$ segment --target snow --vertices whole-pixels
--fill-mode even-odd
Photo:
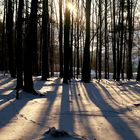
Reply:
[[[16,95],[14,88],[16,84],[16,80],[9,78],[8,74],[7,76],[0,75],[0,139],[3,140],[67,140],[124,140],[139,140],[140,138],[140,83],[133,80],[129,81],[125,80],[125,81],[116,82],[112,80],[107,80],[103,79],[100,82],[94,79],[89,83],[82,83],[79,79],[73,80],[67,85],[62,83],[62,79],[57,77],[48,79],[48,81],[41,81],[39,77],[34,78],[34,87],[36,91],[40,93],[45,94],[45,96],[35,96],[31,94],[20,91],[19,101],[15,99]],[[53,127],[58,131],[63,131],[67,132],[70,136],[54,137],[46,132]]]

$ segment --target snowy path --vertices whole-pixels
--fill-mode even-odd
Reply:
[[[57,138],[49,138],[44,134],[48,129],[49,127],[53,127],[64,130],[70,133],[75,135],[75,138],[58,138],[60,140],[84,140],[84,138],[88,140],[130,140],[139,140],[140,138],[140,83],[135,81],[127,82],[128,81],[118,83],[111,80],[103,80],[100,82],[94,79],[91,83],[85,84],[77,80],[78,81],[73,80],[69,85],[62,84],[62,80],[58,78],[51,78],[46,82],[40,81],[39,78],[35,79],[35,88],[37,91],[46,94],[43,97],[35,96],[22,92],[20,94],[20,100],[15,100],[15,91],[13,91],[14,86],[16,81],[9,78],[5,78],[1,76],[0,85],[0,139],[3,140],[56,140]]]

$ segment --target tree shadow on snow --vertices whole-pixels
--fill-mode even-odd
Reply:
[[[34,131],[34,133],[30,136],[29,137],[23,136],[27,139],[36,139],[40,133],[40,132],[42,133],[42,131],[44,131],[50,127],[52,127],[47,125],[46,127],[47,121],[48,123],[51,117],[52,120],[53,116],[50,115],[53,110],[54,103],[56,99],[57,95],[58,97],[57,93],[59,86],[60,82],[61,84],[61,79],[57,78],[59,79],[55,79],[54,82],[54,84],[52,84],[52,89],[51,91],[47,91],[45,94],[45,97],[43,97],[47,99],[46,104],[44,104],[43,108],[39,111],[40,113],[38,119],[36,120],[40,125],[32,131]],[[48,140],[48,138],[47,139],[45,133],[44,135],[43,133],[41,137],[43,137],[39,139],[41,140],[45,140],[46,139]],[[46,84],[45,86],[47,86]],[[57,111],[56,113],[58,113]]]
[[[72,98],[75,102],[76,103],[74,107],[78,107],[77,108],[74,112],[73,110],[73,117],[77,117],[77,118],[80,123],[81,127],[84,131],[87,136],[83,136],[85,137],[89,137],[90,140],[92,138],[93,140],[96,138],[94,138],[95,136],[94,131],[91,127],[91,125],[89,121],[88,120],[87,114],[89,110],[88,111],[85,105],[81,96],[81,89],[83,93],[85,98],[86,98],[87,102],[88,101],[87,94],[86,96],[86,91],[84,90],[83,85],[81,82],[74,81],[71,85],[71,94]],[[83,132],[82,135],[84,135]]]
[[[18,120],[18,115],[20,115],[20,110],[25,106],[26,106],[27,103],[34,100],[35,99],[46,98],[45,96],[41,97],[39,96],[35,96],[30,93],[27,93],[23,91],[20,92],[20,96],[19,100],[16,100],[16,91],[14,90],[7,95],[0,95],[0,97],[2,100],[2,102],[0,102],[0,124],[1,128],[7,125],[13,118],[17,118]]]
[[[10,88],[13,88],[13,85],[9,84],[11,85],[9,85],[4,88],[0,89],[0,126],[1,128],[5,126],[9,123],[10,123],[11,120],[19,115],[20,110],[30,101],[35,100],[33,99],[43,98],[47,98],[47,96],[39,97],[41,96],[35,96],[30,93],[27,93],[23,91],[20,91],[19,100],[16,100],[16,90],[10,90]],[[43,85],[43,81],[39,86],[42,87]],[[9,81],[9,82],[12,81],[7,79],[7,83]],[[52,98],[51,99],[53,102],[53,98],[55,99],[55,97]],[[3,93],[7,92],[8,91],[8,93],[6,93],[6,95]]]
[[[125,139],[130,140],[137,140],[139,139],[134,133],[131,129],[126,122],[123,121],[121,117],[119,117],[119,116],[114,108],[107,103],[103,98],[100,92],[96,87],[96,86],[91,83],[87,83],[89,84],[84,84],[86,90],[89,97],[94,104],[98,107],[99,107],[103,115],[112,126],[114,129],[118,134],[119,135],[125,140]],[[114,116],[111,117],[111,113],[114,113],[112,112],[116,113],[116,117]]]
[[[59,124],[59,128],[65,130],[69,132],[73,132],[73,122],[74,124],[73,118],[71,112],[70,103],[71,105],[70,94],[70,86],[67,84],[63,84],[62,96],[61,99],[60,114]]]

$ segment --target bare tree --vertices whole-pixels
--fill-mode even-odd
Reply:
[[[6,27],[7,43],[8,50],[9,62],[9,72],[10,70],[11,77],[15,78],[16,76],[15,61],[15,52],[13,42],[13,4],[12,0],[8,0],[7,3],[6,18]]]
[[[66,0],[65,6],[66,4],[65,11],[65,15],[64,30],[64,78],[63,76],[64,80],[63,78],[63,83],[66,83],[67,85],[69,78],[70,80],[70,75],[69,66],[70,62],[69,64],[69,57],[70,43],[69,45],[70,39],[70,10],[67,5],[68,5],[69,1],[70,0]]]
[[[48,55],[49,51],[48,53],[49,49],[49,42],[50,44],[49,39],[49,30],[50,32],[49,27],[50,29],[49,24],[49,19],[48,4],[48,0],[43,0],[43,8],[42,23],[42,29],[43,39],[43,43],[42,58],[42,80],[47,80],[47,79],[49,76],[49,59]]]
[[[32,74],[33,74],[32,70],[33,66],[32,68],[33,60],[32,62],[33,56],[34,47],[36,47],[37,41],[37,6],[38,0],[32,0],[31,3],[31,11],[29,19],[28,29],[26,37],[26,42],[24,50],[24,89],[26,92],[30,92],[36,95],[37,94],[34,89],[33,87],[33,83]]]
[[[60,66],[60,75],[61,79],[63,76],[63,70],[64,72],[63,67],[63,28],[62,15],[62,3],[63,5],[62,0],[59,0],[59,52],[60,58],[59,56]]]
[[[91,0],[86,0],[86,34],[85,45],[84,50],[83,61],[82,76],[82,81],[85,82],[90,82],[91,78],[91,74],[90,70],[91,72],[90,61],[90,18],[91,4]]]
[[[17,84],[16,88],[18,89],[23,88],[23,79],[22,75],[23,71],[23,62],[22,58],[23,54],[23,49],[22,51],[23,47],[22,45],[23,43],[22,37],[23,31],[22,27],[23,23],[23,14],[22,14],[23,12],[24,0],[19,0],[18,12],[17,19],[17,23],[16,27],[17,31],[16,46],[16,60],[17,76]]]

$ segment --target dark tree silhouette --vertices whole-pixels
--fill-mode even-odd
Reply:
[[[99,32],[99,51],[98,55],[100,56],[98,56],[99,62],[98,60],[99,64],[99,70],[98,68],[99,74],[99,79],[103,78],[102,77],[101,73],[102,69],[102,2],[103,1],[99,0],[99,27],[100,25]]]
[[[69,60],[70,58],[70,67],[69,65],[70,69],[70,78],[74,77],[73,76],[73,41],[74,31],[73,33],[74,25],[74,17],[72,9],[71,11],[71,22],[70,35],[70,51],[69,52],[70,56]],[[74,0],[72,0],[72,4],[74,4]]]
[[[42,26],[43,42],[42,57],[42,80],[47,80],[47,79],[49,76],[49,60],[48,56],[49,44],[50,43],[49,40],[49,30],[50,32],[49,27],[49,19],[48,4],[48,0],[43,0],[43,9],[42,22]]]
[[[137,81],[140,81],[140,58],[139,61],[137,72]]]
[[[69,57],[70,43],[69,45],[70,37],[70,10],[67,5],[68,5],[69,0],[66,0],[65,16],[64,29],[64,72],[63,83],[69,84],[68,83],[68,81],[70,77],[69,78],[70,73],[69,68]]]
[[[132,0],[127,0],[127,11],[128,25],[128,45],[127,60],[127,76],[128,80],[132,78],[133,74],[132,76],[132,46],[133,38],[132,40],[133,36],[133,25],[132,10],[132,4],[133,4]]]
[[[6,2],[4,2],[4,12],[3,16],[2,29],[1,34],[2,32],[1,41],[1,59],[2,57],[1,62],[1,69],[2,71],[6,71],[7,69],[6,62],[6,58],[8,57],[5,56],[6,52],[5,49],[6,51],[6,44],[5,39],[6,41],[5,37],[6,39],[5,35],[6,36],[5,30],[5,26],[6,14]]]
[[[116,10],[115,2],[116,4],[116,0],[113,0],[113,18],[112,16],[113,20],[113,30],[112,43],[113,59],[113,78],[115,81],[116,77],[116,20],[115,22],[116,18],[115,13],[116,13],[115,8]]]
[[[11,77],[15,78],[16,76],[15,61],[15,52],[13,42],[13,5],[12,0],[8,0],[7,3],[6,22],[6,28],[7,42],[9,61],[9,69],[11,76]]]
[[[90,69],[90,16],[91,4],[91,0],[86,0],[86,35],[85,44],[84,51],[83,60],[82,75],[82,81],[85,82],[90,82],[91,78]]]
[[[22,30],[23,21],[23,17],[22,13],[23,13],[24,0],[19,0],[18,12],[17,19],[17,23],[16,28],[17,32],[16,49],[16,60],[17,76],[17,82],[16,89],[24,88],[23,87],[23,79],[22,75],[23,71],[23,67],[22,56],[23,56],[22,45],[23,44],[22,40],[23,28]]]
[[[63,70],[64,72],[63,67],[63,28],[62,15],[62,0],[59,0],[59,54],[60,68],[60,76],[62,79],[63,75]]]
[[[119,14],[118,27],[117,25],[118,31],[118,39],[117,43],[118,41],[117,50],[117,75],[116,80],[119,81],[120,79],[120,75],[122,68],[122,55],[123,51],[122,53],[123,49],[123,42],[124,38],[123,40],[124,36],[124,1],[120,1],[119,6]]]
[[[33,74],[32,70],[33,66],[32,68],[33,63],[32,58],[33,60],[33,55],[34,47],[36,47],[37,39],[37,6],[38,0],[32,0],[31,3],[31,12],[30,14],[28,28],[26,38],[26,42],[24,50],[24,89],[26,92],[30,92],[34,94],[37,94],[34,89],[33,87],[33,83],[32,74]]]
[[[107,10],[108,4],[108,0],[105,0],[105,38],[104,36],[105,42],[105,79],[106,79],[110,78],[108,76],[108,70],[109,72],[108,65],[108,27],[107,23],[108,25],[107,21],[107,17],[108,11]]]

